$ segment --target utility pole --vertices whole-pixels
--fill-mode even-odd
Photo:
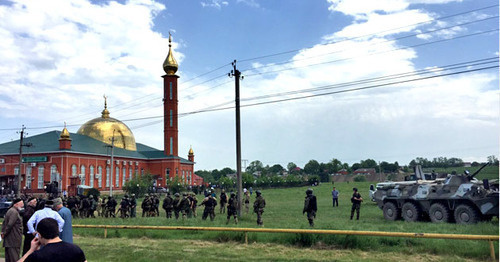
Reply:
[[[113,135],[111,139],[111,146],[108,147],[111,147],[111,162],[110,179],[110,196],[113,196],[113,182],[114,164],[114,140],[115,142],[114,134],[115,130],[113,130]]]
[[[241,140],[240,117],[240,91],[239,84],[240,76],[242,80],[241,72],[236,69],[236,60],[232,61],[233,70],[227,75],[230,77],[235,76],[235,98],[236,120],[236,153],[237,157],[236,161],[237,167],[236,173],[237,177],[238,189],[238,203],[237,207],[238,215],[241,216],[242,192],[242,184],[241,161]]]
[[[30,143],[23,144],[25,126],[23,124],[20,133],[19,131],[20,135],[19,156],[19,169],[17,179],[17,188],[16,197],[20,197],[21,187],[21,182],[22,164],[22,150],[23,146],[25,147],[29,147],[33,145]]]

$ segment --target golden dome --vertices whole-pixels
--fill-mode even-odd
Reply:
[[[190,149],[188,153],[190,155],[194,155],[194,152],[191,146]]]
[[[77,134],[85,135],[93,138],[100,141],[111,145],[112,138],[114,137],[114,146],[117,147],[135,151],[136,149],[136,144],[134,136],[131,130],[122,122],[109,116],[109,112],[107,109],[106,96],[105,98],[105,107],[102,112],[102,116],[91,120],[82,125],[77,132]]]
[[[71,140],[70,138],[70,134],[66,127],[67,126],[65,126],[60,135],[60,140]]]
[[[169,32],[169,51],[167,56],[163,64],[163,68],[167,75],[175,75],[175,74],[178,69],[178,65],[174,57],[173,58],[173,53],[171,47],[172,38]]]

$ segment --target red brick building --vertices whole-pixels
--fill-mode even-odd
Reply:
[[[25,138],[22,144],[30,144],[30,147],[23,147],[23,163],[19,171],[19,140],[0,144],[0,186],[4,194],[6,190],[15,190],[17,183],[17,175],[21,173],[21,189],[28,193],[43,193],[45,184],[57,180],[61,192],[68,190],[71,178],[79,184],[93,187],[105,192],[111,190],[121,190],[126,181],[133,177],[147,172],[153,175],[157,186],[166,187],[173,177],[178,177],[186,185],[199,185],[203,183],[203,179],[194,174],[194,154],[192,148],[188,152],[187,159],[178,156],[178,117],[177,75],[175,75],[178,67],[171,50],[171,37],[169,37],[169,52],[162,67],[167,74],[163,76],[164,82],[163,96],[164,110],[164,149],[160,150],[135,142],[135,138],[132,132],[125,124],[118,120],[110,117],[106,101],[101,116],[87,122],[75,133],[69,133],[66,127],[61,131],[53,131]],[[113,163],[110,159],[113,154]]]

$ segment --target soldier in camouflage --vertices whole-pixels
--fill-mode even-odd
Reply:
[[[357,188],[353,188],[353,195],[351,199],[352,205],[350,218],[352,221],[354,214],[355,210],[356,212],[356,219],[359,220],[360,208],[361,203],[363,200]]]
[[[227,220],[226,224],[228,224],[230,220],[231,216],[235,217],[234,218],[235,224],[239,223],[238,222],[237,213],[237,205],[238,205],[235,193],[231,193],[230,197],[228,201],[227,212]]]
[[[313,195],[313,190],[310,188],[306,190],[306,194],[303,211],[303,214],[307,212],[307,216],[310,226],[313,227],[314,225],[314,218],[316,217],[317,207],[317,203],[316,196]]]
[[[170,192],[167,192],[166,196],[163,201],[163,205],[162,206],[163,208],[166,212],[166,218],[172,218],[173,204],[173,200],[171,196],[170,197]]]
[[[261,226],[263,225],[262,216],[266,204],[265,200],[262,196],[260,190],[258,190],[256,191],[256,195],[257,195],[253,205],[254,211],[257,215],[257,225]]]

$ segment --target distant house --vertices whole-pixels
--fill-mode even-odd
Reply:
[[[340,170],[333,175],[348,175],[349,173],[346,169],[342,169]]]
[[[255,172],[251,174],[255,177],[261,177],[261,173],[263,172],[260,171],[255,171]]]
[[[355,175],[372,175],[376,174],[376,170],[373,168],[361,168],[356,170],[352,173]]]
[[[236,177],[236,173],[232,173],[234,174],[226,174],[226,178],[227,177],[234,180],[234,179],[238,178]]]
[[[204,179],[200,176],[197,175],[193,173],[192,176],[193,185],[203,185],[204,183]]]
[[[472,163],[470,162],[464,162],[463,165],[465,167],[471,167]]]

